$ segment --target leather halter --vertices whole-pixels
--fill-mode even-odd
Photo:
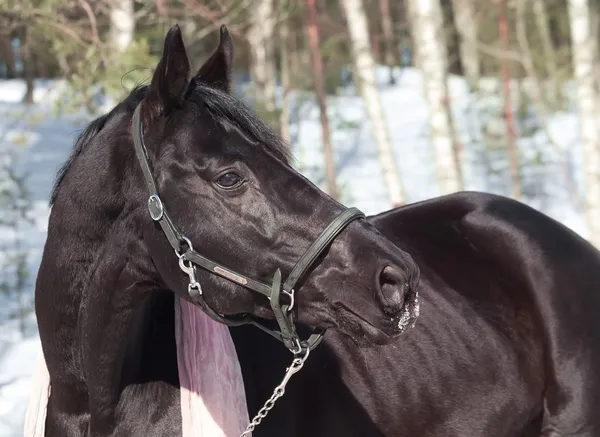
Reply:
[[[158,187],[152,173],[147,151],[143,139],[143,127],[140,117],[140,104],[135,109],[132,121],[132,130],[135,152],[143,172],[149,194],[148,207],[150,217],[159,224],[178,258],[181,270],[189,276],[188,293],[192,301],[198,305],[213,319],[230,326],[236,326],[251,323],[281,341],[293,352],[297,354],[308,348],[312,350],[322,341],[325,330],[320,330],[313,333],[307,341],[301,341],[295,329],[292,310],[294,303],[294,287],[298,281],[311,267],[318,257],[349,224],[355,220],[366,217],[361,211],[355,208],[347,208],[327,226],[296,263],[286,281],[282,284],[282,276],[279,267],[275,272],[271,285],[252,279],[223,266],[203,256],[195,251],[190,240],[179,231],[170,217],[158,193]],[[196,278],[196,266],[263,295],[268,298],[280,331],[274,331],[255,320],[248,314],[233,317],[219,314],[209,307],[204,299],[201,287]],[[288,296],[289,303],[281,303],[281,294]]]

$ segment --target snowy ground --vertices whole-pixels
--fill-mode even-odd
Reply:
[[[48,214],[48,199],[56,171],[68,156],[74,140],[86,121],[83,117],[53,118],[51,108],[59,84],[40,81],[37,85],[34,106],[26,107],[19,103],[26,90],[22,81],[0,81],[0,154],[7,150],[16,150],[19,156],[18,167],[30,172],[29,185],[34,200],[33,225],[22,225],[19,234],[28,253],[31,273],[25,303],[32,303],[35,278],[45,239]],[[520,140],[525,165],[524,182],[527,203],[540,209],[585,236],[586,229],[564,186],[558,160],[567,161],[569,174],[581,185],[577,116],[570,111],[553,117],[549,125],[550,132],[558,146],[558,150],[550,148],[544,134],[540,132]],[[409,203],[437,196],[433,156],[428,140],[427,107],[421,96],[421,83],[418,72],[404,69],[396,86],[391,87],[383,84],[388,72],[380,71],[382,99]],[[331,123],[335,128],[333,138],[339,181],[346,204],[357,206],[369,215],[388,208],[378,160],[363,105],[352,89],[348,87],[337,97],[330,99]],[[38,351],[39,343],[34,315],[28,315],[23,336],[15,315],[17,310],[15,298],[0,293],[0,437],[22,437],[22,425],[29,393],[29,381]],[[451,99],[457,127],[464,149],[466,188],[508,195],[511,190],[501,151],[484,151],[482,142],[475,134],[482,125],[493,130],[496,126],[475,112],[462,79],[451,78]],[[322,160],[318,109],[312,102],[298,105],[293,113],[292,142],[299,169],[318,185],[323,186]],[[494,88],[498,85],[492,80],[483,87],[490,93],[483,106],[497,110],[501,103]],[[0,229],[0,244],[9,247],[14,244],[15,232]],[[303,100],[297,95],[293,95],[297,102]]]

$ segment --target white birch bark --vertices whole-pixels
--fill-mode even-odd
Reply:
[[[133,43],[135,27],[134,6],[133,0],[112,0],[110,10],[110,37],[112,45],[118,52],[122,53]]]
[[[545,3],[546,0],[533,0],[533,10],[541,40],[544,55],[544,59],[546,66],[548,80],[548,88],[547,95],[550,102],[553,106],[557,103],[559,95],[558,85],[556,79],[558,76],[558,70],[548,19]]]
[[[463,189],[462,175],[449,101],[447,82],[447,56],[444,38],[443,16],[439,0],[408,0],[411,17],[411,29],[422,75],[424,95],[430,110],[429,121],[431,140],[434,148],[436,160],[436,172],[440,194],[444,195],[459,191]]]
[[[258,101],[266,111],[273,112],[276,106],[275,99],[275,78],[276,74],[274,50],[274,29],[275,25],[274,12],[274,0],[257,0],[253,6],[250,29],[247,36],[250,47],[251,63],[251,73],[256,90],[256,96]]]
[[[290,119],[289,106],[290,78],[290,57],[288,53],[289,49],[289,24],[287,20],[285,20],[280,23],[279,34],[280,39],[279,43],[280,51],[280,71],[281,77],[280,81],[282,90],[282,104],[280,116],[280,132],[282,137],[289,146],[290,142],[290,134],[289,127]]]
[[[477,89],[480,77],[480,61],[479,54],[476,43],[478,36],[478,31],[477,22],[474,9],[473,0],[453,0],[454,18],[455,26],[459,35],[459,49],[461,58],[461,62],[468,82],[472,89]]]
[[[588,0],[568,0],[568,8],[572,46],[573,67],[577,86],[577,97],[579,110],[585,181],[586,217],[589,230],[589,240],[600,249],[600,131],[597,124],[600,119],[600,96],[597,90],[595,80],[595,67],[597,63],[597,45],[592,30],[591,22],[592,18]]]
[[[351,42],[354,65],[361,92],[365,103],[373,134],[377,147],[382,174],[387,191],[389,200],[394,207],[405,203],[405,194],[391,143],[390,136],[376,83],[375,63],[370,49],[368,28],[365,10],[362,0],[341,0],[341,5],[346,16]]]
[[[379,0],[382,30],[384,38],[384,62],[390,68],[389,75],[390,73],[389,84],[395,84],[394,67],[398,66],[398,59],[397,48],[394,42],[395,40],[394,35],[393,24],[390,7],[390,0]]]

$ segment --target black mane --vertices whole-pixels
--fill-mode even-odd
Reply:
[[[283,162],[291,161],[290,147],[254,113],[249,109],[237,98],[223,91],[192,80],[188,88],[186,98],[205,108],[218,120],[224,120],[243,131]],[[54,204],[61,183],[71,165],[85,147],[103,128],[110,117],[121,108],[125,107],[132,114],[145,95],[148,89],[147,84],[135,88],[127,98],[109,112],[93,120],[82,132],[77,139],[70,155],[57,174],[50,198],[50,207]]]
[[[142,99],[146,92],[148,86],[138,86],[132,91],[126,99],[106,114],[102,115],[95,119],[87,125],[78,137],[71,153],[66,161],[58,171],[51,193],[49,205],[51,206],[54,204],[60,186],[69,168],[85,147],[104,127],[109,118],[120,108],[125,107],[132,112]]]
[[[87,143],[89,143],[105,125],[110,113],[101,116],[92,121],[82,132],[77,139],[74,147],[66,162],[61,167],[58,171],[53,188],[52,188],[49,205],[52,206],[55,202],[59,187],[67,172],[71,165],[81,152]]]

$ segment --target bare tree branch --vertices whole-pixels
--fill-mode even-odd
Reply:
[[[79,0],[80,5],[84,10],[88,16],[89,21],[91,26],[92,34],[92,38],[95,43],[100,45],[101,43],[98,32],[98,29],[96,17],[90,5],[87,0]]]

